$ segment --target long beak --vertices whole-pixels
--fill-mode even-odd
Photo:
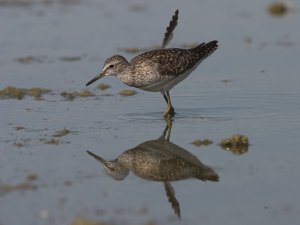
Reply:
[[[97,160],[104,164],[106,161],[107,160],[105,160],[99,156],[89,151],[86,152]]]
[[[105,74],[101,73],[99,74],[87,83],[86,86],[87,86],[99,79],[103,77],[104,75]]]

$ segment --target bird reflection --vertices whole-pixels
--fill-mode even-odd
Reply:
[[[147,180],[163,182],[168,201],[170,202],[175,213],[180,219],[181,215],[180,210],[180,205],[175,196],[175,192],[170,182],[192,178],[199,179],[203,181],[218,181],[219,178],[212,168],[205,165],[195,156],[188,151],[177,145],[169,141],[171,132],[172,124],[171,120],[167,120],[167,125],[162,135],[159,139],[147,141],[131,149],[125,151],[117,158],[113,160],[106,160],[99,156],[89,151],[86,152],[102,163],[107,174],[116,180],[123,180],[128,175],[130,171],[140,178]]]

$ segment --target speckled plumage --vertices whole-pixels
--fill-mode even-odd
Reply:
[[[219,178],[218,174],[211,168],[203,163],[195,156],[188,151],[169,141],[160,139],[161,140],[152,140],[142,143],[134,148],[124,151],[116,160],[106,160],[99,156],[93,153],[88,151],[88,154],[92,156],[100,162],[104,167],[106,174],[117,180],[124,180],[130,172],[143,179],[154,181],[163,182],[166,194],[176,215],[180,218],[180,206],[175,196],[175,192],[170,182],[192,178],[204,181],[210,181],[217,182]]]
[[[212,181],[217,182],[219,178],[218,174],[211,168],[203,163],[194,155],[187,150],[171,142],[170,140],[172,125],[172,120],[167,119],[166,122],[167,123],[162,135],[156,140],[151,140],[144,142],[133,148],[125,151],[114,160],[107,160],[89,151],[86,152],[100,162],[103,166],[107,175],[117,180],[124,180],[130,172],[143,179],[148,180],[163,182],[167,197],[175,213],[179,218],[181,217],[179,201],[176,198],[174,189],[170,182],[175,181],[193,178],[205,181]]]
[[[216,41],[212,41],[207,44],[203,43],[196,47],[191,49],[181,49],[177,48],[163,49],[159,49],[143,53],[135,57],[129,62],[125,61],[123,57],[119,56],[113,56],[106,61],[105,64],[109,64],[118,61],[121,68],[117,73],[117,77],[125,84],[148,91],[154,91],[164,92],[169,90],[175,86],[179,82],[187,77],[202,61],[216,50],[218,46]]]
[[[212,181],[218,181],[218,176],[213,169],[205,165],[195,156],[188,151],[173,143],[167,140],[151,140],[140,144],[134,148],[124,151],[116,160],[106,160],[97,155],[88,151],[88,153],[102,163],[107,174],[117,180],[123,180],[129,173],[131,171],[137,176],[147,180],[158,181],[174,181],[192,178],[199,179],[205,181],[209,180]]]
[[[173,32],[177,24],[178,16],[178,10],[176,10],[168,27],[167,28],[161,49],[146,52],[134,57],[129,63],[122,55],[115,55],[107,59],[100,74],[86,84],[88,85],[104,76],[115,75],[124,83],[129,86],[152,92],[161,92],[167,103],[167,109],[164,114],[164,116],[169,115],[174,115],[174,109],[171,104],[169,92],[174,86],[186,78],[201,62],[215,51],[218,47],[218,43],[216,40],[208,43],[203,43],[194,48],[188,49],[173,48],[165,49],[166,45],[169,43],[173,36]]]
[[[142,63],[147,61],[151,61],[157,65],[159,74],[162,78],[166,75],[167,76],[172,76],[176,77],[183,74],[197,65],[216,50],[218,46],[216,41],[212,41],[207,44],[203,43],[196,47],[191,49],[182,49],[176,48],[164,49],[160,49],[146,52],[137,56],[131,60],[130,64],[135,68]]]

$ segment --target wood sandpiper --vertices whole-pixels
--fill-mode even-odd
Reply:
[[[181,217],[179,201],[176,198],[174,189],[170,182],[175,181],[188,179],[192,178],[204,181],[210,181],[217,182],[219,178],[218,174],[210,167],[204,164],[194,155],[187,150],[173,143],[169,140],[171,135],[172,121],[169,120],[163,133],[159,139],[146,141],[131,149],[125,151],[118,157],[114,160],[107,160],[89,151],[86,152],[100,162],[103,166],[107,175],[111,176],[115,180],[124,180],[130,172],[143,179],[154,181],[163,182],[167,197],[175,213],[179,218]]]
[[[218,47],[218,42],[215,40],[208,43],[203,43],[193,48],[188,49],[172,48],[165,48],[171,40],[173,36],[173,32],[177,24],[178,18],[178,10],[176,10],[166,30],[161,48],[143,53],[135,57],[129,62],[122,55],[115,55],[107,59],[104,64],[102,71],[95,77],[86,84],[86,86],[105,76],[109,76],[111,75],[116,76],[126,85],[141,89],[145,91],[154,92],[160,92],[163,96],[167,104],[166,109],[164,113],[164,117],[170,116],[174,116],[175,112],[171,102],[169,91],[172,88],[187,77],[193,71],[194,71],[201,62],[215,51]]]

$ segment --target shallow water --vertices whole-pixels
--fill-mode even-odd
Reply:
[[[0,4],[0,90],[10,85],[22,88],[40,87],[52,89],[52,93],[43,95],[41,101],[27,96],[22,100],[0,99],[0,224],[10,225],[21,224],[71,224],[77,217],[116,224],[297,224],[300,218],[299,178],[300,96],[299,56],[300,52],[299,11],[300,4],[294,0],[293,10],[284,17],[272,17],[265,10],[270,1],[227,2],[211,1],[176,1],[171,3],[156,1],[90,1],[69,1],[68,5],[58,1],[48,4],[41,1],[33,1],[29,4]],[[119,91],[128,88],[115,78],[104,78],[100,81],[112,86],[103,92],[94,85],[88,88],[95,96],[68,101],[59,94],[64,91],[78,91],[85,88],[85,83],[97,74],[107,56],[117,53],[130,58],[135,56],[118,50],[127,47],[147,48],[161,43],[165,27],[177,7],[180,11],[179,23],[170,46],[175,47],[183,44],[219,39],[219,49],[199,66],[192,75],[171,91],[172,100],[177,114],[173,120],[170,141],[193,154],[204,164],[212,168],[220,177],[219,183],[192,179],[171,182],[181,209],[181,221],[177,218],[166,196],[163,183],[144,180],[131,173],[122,181],[116,181],[106,175],[101,165],[85,152],[89,150],[107,159],[115,159],[126,150],[131,149],[146,141],[155,140],[161,136],[167,124],[161,115],[166,104],[160,94],[140,91],[132,97],[122,97],[118,95]],[[224,150],[217,143],[234,134],[243,134],[249,138],[249,149],[239,154]],[[208,139],[214,141],[212,145],[197,147],[191,144],[195,139]],[[53,137],[55,132],[66,128],[71,131],[63,137]],[[28,58],[25,64],[20,57]]]

